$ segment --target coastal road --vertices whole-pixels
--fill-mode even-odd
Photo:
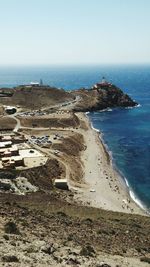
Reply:
[[[15,119],[17,123],[13,131],[14,132],[18,132],[19,129],[21,125],[20,122],[20,120],[14,116],[13,117],[11,117]]]
[[[44,111],[46,112],[47,110],[47,112],[52,110],[54,109],[58,110],[56,109],[61,109],[65,110],[69,109],[67,108],[70,107],[70,109],[79,102],[80,102],[81,98],[80,96],[76,96],[76,98],[74,100],[61,103],[56,105],[52,105],[49,107],[45,107],[41,109],[40,112],[45,112]],[[17,114],[13,115],[14,117],[18,115],[23,116],[23,115],[28,116],[34,116],[32,115],[26,115],[26,112],[18,112],[20,113],[15,113]],[[30,112],[36,116],[36,112],[37,114],[39,111],[39,110],[35,110]]]

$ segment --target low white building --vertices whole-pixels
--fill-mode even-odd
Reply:
[[[38,82],[30,82],[30,86],[40,86],[40,83]]]

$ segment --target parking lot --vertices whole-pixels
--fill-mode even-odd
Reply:
[[[49,135],[38,136],[32,135],[28,142],[30,144],[35,144],[40,146],[48,144],[51,145],[52,143],[56,143],[61,142],[62,139],[64,138],[63,135],[56,133]]]

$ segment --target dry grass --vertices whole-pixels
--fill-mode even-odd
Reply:
[[[14,129],[16,125],[16,121],[12,118],[7,117],[4,117],[0,118],[0,130],[8,130],[6,129],[10,130],[13,130]]]
[[[65,117],[56,118],[48,117],[48,116],[44,118],[45,117],[19,117],[20,123],[21,121],[21,126],[25,127],[29,127],[50,128],[52,127],[57,128],[77,127],[79,126],[79,121],[77,117],[73,114],[69,116],[65,118]]]

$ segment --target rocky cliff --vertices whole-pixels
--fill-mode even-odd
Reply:
[[[93,111],[100,110],[108,108],[117,107],[133,107],[137,105],[137,103],[131,99],[128,95],[123,93],[123,91],[114,85],[111,85],[111,86],[103,88],[99,87],[100,88],[87,89],[89,90],[84,89],[76,90],[75,93],[76,95],[80,96],[80,100],[74,108],[75,111]]]

